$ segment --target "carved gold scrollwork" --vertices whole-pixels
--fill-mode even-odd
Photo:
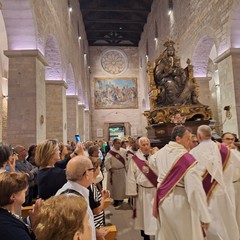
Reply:
[[[147,66],[147,70],[149,85],[150,111],[146,111],[144,114],[148,121],[148,125],[162,123],[175,123],[174,120],[184,123],[184,121],[210,120],[212,117],[212,112],[209,106],[203,105],[198,101],[199,93],[199,88],[193,75],[193,67],[189,58],[187,61],[187,66],[184,70],[180,65],[180,59],[175,55],[174,42],[169,39],[164,45],[166,48],[153,63],[153,65],[148,61]],[[175,119],[176,115],[182,119]]]

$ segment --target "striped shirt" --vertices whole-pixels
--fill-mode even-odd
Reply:
[[[101,204],[102,197],[101,193],[95,184],[93,184],[88,188],[89,190],[89,201],[90,207],[93,211],[93,209],[99,207]],[[94,223],[96,228],[98,228],[104,226],[104,211],[102,210],[99,214],[95,215],[94,216]]]

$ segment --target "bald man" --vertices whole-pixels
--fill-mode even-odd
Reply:
[[[70,194],[81,195],[84,197],[88,204],[88,209],[87,211],[89,215],[89,222],[92,228],[92,240],[96,240],[96,232],[94,224],[94,219],[92,211],[89,205],[89,190],[86,188],[89,187],[93,182],[93,173],[95,170],[91,161],[88,157],[84,156],[76,156],[69,161],[66,168],[66,176],[68,181],[64,184],[62,188],[57,191],[56,195],[65,194]]]
[[[127,174],[126,187],[126,195],[132,196],[136,202],[136,215],[134,219],[134,228],[137,230],[141,230],[141,235],[144,240],[150,240],[150,235],[155,235],[157,228],[157,222],[149,208],[153,207],[153,203],[154,195],[156,191],[157,183],[157,176],[153,169],[154,169],[154,165],[152,163],[150,152],[150,140],[146,137],[141,137],[139,140],[139,149],[136,154],[131,156],[131,158]]]
[[[203,184],[205,192],[207,196],[208,204],[212,221],[207,232],[207,239],[210,240],[239,240],[239,234],[235,211],[235,198],[232,180],[233,176],[233,167],[231,154],[230,150],[223,144],[217,143],[211,140],[211,130],[209,126],[205,125],[198,126],[197,134],[200,144],[189,152],[197,159],[199,172],[203,177]]]

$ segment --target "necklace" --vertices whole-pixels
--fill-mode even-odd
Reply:
[[[11,212],[11,211],[8,210],[2,207],[0,207],[2,209],[6,211],[13,217],[18,220],[23,224],[24,224],[27,229],[28,229],[29,235],[32,235],[33,234],[33,230],[32,230],[31,226],[24,222],[23,218],[16,214]]]

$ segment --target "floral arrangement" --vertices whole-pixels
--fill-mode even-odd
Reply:
[[[180,125],[185,123],[186,119],[186,117],[180,115],[182,114],[178,113],[177,114],[172,116],[171,119],[171,123],[173,123],[177,125]]]

